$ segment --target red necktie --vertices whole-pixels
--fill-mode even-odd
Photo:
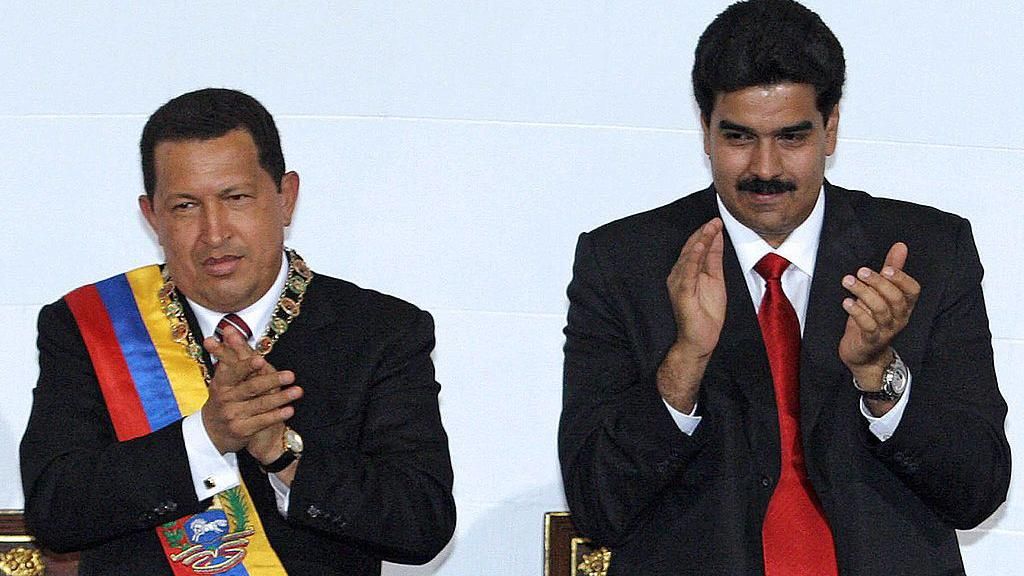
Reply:
[[[832,535],[817,498],[807,477],[801,440],[799,417],[799,382],[800,330],[797,315],[782,289],[781,275],[791,262],[770,252],[754,268],[766,281],[766,290],[757,315],[769,358],[779,418],[781,447],[781,473],[767,510],[762,531],[766,576],[825,576],[838,574]]]
[[[224,330],[229,326],[234,328],[248,340],[252,337],[252,331],[244,321],[240,317],[233,313],[228,313],[219,321],[215,329],[215,335],[217,339],[223,341],[224,337]]]

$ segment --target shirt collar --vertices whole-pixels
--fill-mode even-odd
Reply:
[[[787,259],[797,268],[812,278],[816,260],[817,250],[824,221],[825,200],[824,187],[820,191],[814,207],[808,217],[800,225],[795,228],[778,248],[773,248],[755,232],[742,224],[727,210],[720,197],[716,193],[716,201],[727,233],[733,245],[741,268],[745,273],[749,273],[765,254],[773,252]]]
[[[253,337],[249,339],[250,346],[254,346],[269,324],[272,315],[287,280],[288,264],[287,256],[282,253],[282,260],[281,267],[273,285],[259,300],[242,310],[234,312],[253,330]],[[210,310],[198,304],[186,296],[186,299],[194,314],[202,332],[204,338],[212,336],[216,326],[226,313]]]

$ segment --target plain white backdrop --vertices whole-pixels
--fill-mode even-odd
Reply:
[[[39,308],[77,286],[160,259],[159,248],[135,208],[142,189],[137,142],[148,113],[176,94],[210,85],[242,89],[260,99],[277,118],[288,165],[302,176],[298,211],[288,239],[314,269],[403,297],[434,313],[437,325],[436,361],[443,418],[451,439],[459,518],[455,539],[436,561],[419,568],[386,566],[385,575],[541,575],[543,511],[564,509],[556,452],[566,287],[577,234],[615,218],[664,204],[710,182],[688,77],[697,36],[728,1],[563,1],[463,2],[378,0],[361,2],[5,2],[0,47],[0,270],[0,508],[22,507],[16,452],[36,379],[35,318]],[[1018,1],[809,1],[842,40],[849,64],[838,147],[826,175],[839,185],[936,206],[970,218],[986,271],[985,286],[1001,388],[1011,407],[1007,427],[1018,465],[1024,444],[1019,415],[1024,408],[1024,313],[1018,302],[1024,241],[1024,117],[1018,109],[1024,61],[1018,40],[1024,9]],[[1024,561],[1024,494],[1015,480],[1007,503],[979,529],[960,534],[969,573],[997,575]]]

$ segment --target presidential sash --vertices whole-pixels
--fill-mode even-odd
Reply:
[[[160,267],[152,264],[76,290],[65,297],[85,342],[109,413],[119,440],[125,441],[151,433],[199,410],[207,399],[205,371],[194,339],[189,333],[171,283],[163,277]],[[286,574],[266,535],[250,496],[244,484],[217,494],[208,510],[164,524],[155,529],[175,576],[222,574],[233,576]]]

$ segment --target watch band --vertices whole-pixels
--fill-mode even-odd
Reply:
[[[288,467],[293,462],[298,459],[298,455],[290,450],[286,450],[279,458],[268,464],[261,464],[260,467],[265,473],[276,473],[281,471]]]
[[[882,377],[882,387],[878,390],[872,391],[863,389],[855,377],[853,379],[853,384],[865,400],[888,402],[898,400],[905,391],[908,379],[908,371],[902,359],[895,350],[892,350],[893,358],[884,371]]]
[[[896,400],[900,398],[902,394],[897,394],[883,386],[883,388],[877,391],[867,391],[861,390],[861,397],[867,400],[887,402]]]
[[[282,439],[282,447],[284,451],[280,457],[268,464],[261,464],[260,467],[265,473],[276,473],[285,469],[293,462],[300,458],[303,448],[303,443],[301,435],[297,432],[286,426]]]

